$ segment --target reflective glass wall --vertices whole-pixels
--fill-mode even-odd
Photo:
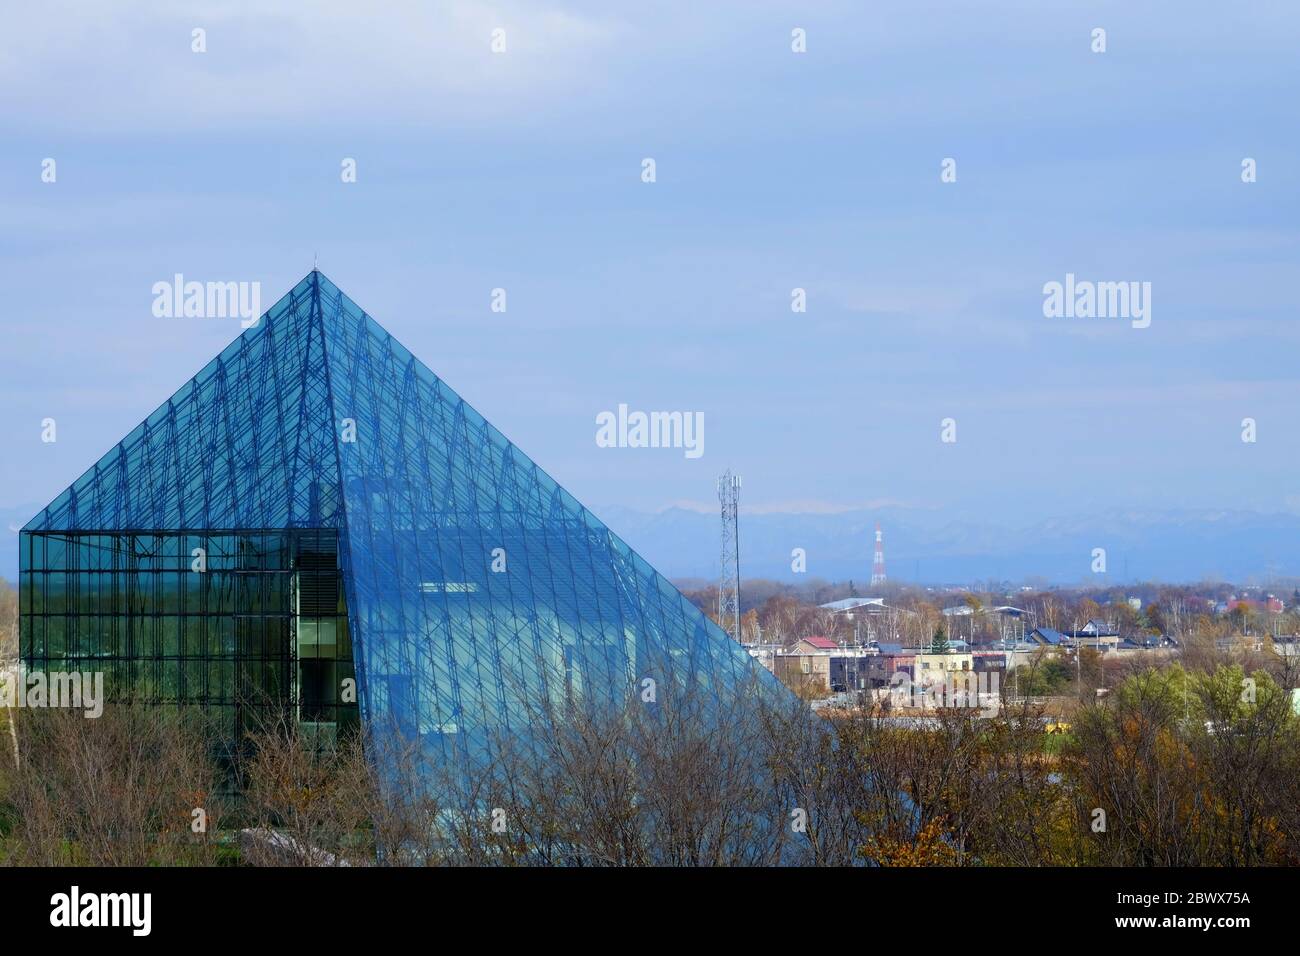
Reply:
[[[20,652],[26,672],[101,672],[107,700],[202,707],[218,724],[222,738],[239,743],[264,708],[290,708],[308,732],[328,742],[358,723],[352,652],[335,530],[266,530],[134,532],[24,532],[21,539]]]

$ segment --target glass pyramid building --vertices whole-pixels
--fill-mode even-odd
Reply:
[[[103,671],[109,697],[158,704],[198,704],[218,716],[231,739],[239,739],[259,701],[292,705],[303,728],[328,739],[351,725],[413,742],[433,762],[488,757],[499,735],[527,739],[540,706],[618,707],[650,680],[695,689],[723,709],[757,696],[786,699],[785,690],[735,642],[318,271],[314,271],[33,519],[21,532],[21,655],[28,671]]]

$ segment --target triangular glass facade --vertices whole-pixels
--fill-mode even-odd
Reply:
[[[217,532],[326,529],[335,542],[346,610],[347,659],[329,678],[355,672],[361,718],[371,731],[419,740],[424,755],[450,765],[459,757],[482,758],[498,734],[527,739],[532,715],[548,707],[619,705],[645,682],[690,687],[725,709],[754,694],[785,696],[776,680],[661,576],[320,273],[313,272],[29,524],[23,533],[24,615],[32,661],[51,665],[54,638],[36,635],[36,606],[51,607],[49,590],[66,557],[58,535],[118,535],[137,555],[79,559],[83,564],[140,565],[141,535],[180,530],[220,548]],[[322,546],[295,538],[288,551],[316,556]],[[168,566],[185,575],[188,541]]]

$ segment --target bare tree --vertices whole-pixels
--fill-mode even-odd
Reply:
[[[11,743],[13,760],[16,768],[21,762],[17,725],[18,718],[14,709],[7,706],[8,696],[15,688],[9,686],[20,679],[19,652],[19,605],[16,591],[7,584],[4,579],[0,579],[0,702],[6,703],[4,717]]]
[[[78,710],[35,710],[25,715],[20,768],[7,766],[8,798],[15,810],[10,861],[30,865],[138,866],[212,863],[219,852],[213,837],[222,823],[223,805],[219,795],[222,775],[208,751],[207,736],[196,715],[158,708],[109,705],[99,718],[87,719]]]

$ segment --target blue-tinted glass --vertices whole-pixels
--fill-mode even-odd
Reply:
[[[414,735],[431,756],[483,756],[495,735],[506,732],[528,739],[531,716],[548,705],[597,708],[621,704],[647,679],[699,687],[725,709],[753,689],[782,698],[780,685],[664,579],[324,277],[314,271],[26,526],[25,566],[52,568],[45,589],[31,588],[32,604],[47,613],[80,612],[112,623],[100,628],[82,619],[50,640],[52,647],[86,645],[140,658],[154,653],[171,664],[149,673],[153,698],[231,701],[243,685],[283,686],[289,654],[308,662],[299,676],[314,714],[329,716],[342,678],[356,676],[362,715],[373,733]],[[288,584],[296,547],[276,529],[333,529],[343,593],[321,592],[313,617],[346,608],[347,628],[333,627],[336,664],[321,641],[292,640],[285,622],[303,596]],[[207,574],[192,573],[193,548],[206,548]],[[240,659],[179,664],[177,658],[219,655]],[[53,534],[48,531],[82,532],[72,547]],[[281,615],[273,625],[249,615]]]

